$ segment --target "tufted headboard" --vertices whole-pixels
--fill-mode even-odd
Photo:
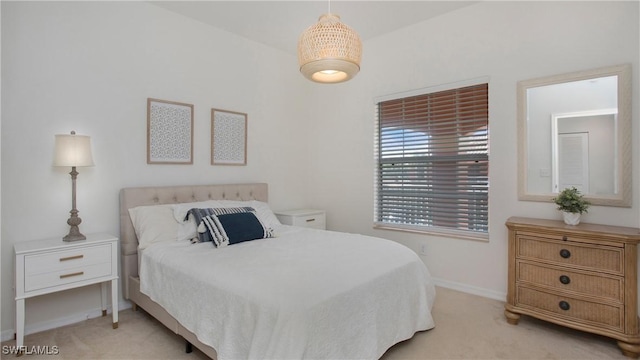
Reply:
[[[138,257],[137,253],[138,241],[129,214],[128,209],[138,206],[169,204],[214,200],[255,200],[267,202],[268,198],[268,185],[264,183],[243,184],[203,185],[122,188],[120,192],[120,224],[121,264],[122,268],[121,281],[123,288],[123,295],[125,299],[129,299],[129,276],[138,276]]]

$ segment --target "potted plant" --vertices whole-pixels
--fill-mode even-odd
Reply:
[[[562,211],[564,222],[569,225],[577,225],[580,221],[580,217],[582,213],[587,213],[591,203],[584,199],[582,193],[574,187],[570,188],[566,188],[559,193],[558,196],[552,199],[558,207],[556,208],[561,211]]]

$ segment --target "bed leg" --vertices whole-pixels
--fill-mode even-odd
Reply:
[[[186,344],[185,351],[187,353],[192,353],[193,349],[193,347],[191,343],[190,342],[185,340]]]
[[[132,311],[135,311],[133,312],[137,311],[137,304],[133,302],[132,303]]]

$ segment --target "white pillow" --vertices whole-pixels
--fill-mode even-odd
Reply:
[[[138,244],[140,249],[144,249],[154,243],[166,241],[176,241],[178,238],[178,223],[174,218],[172,205],[155,205],[153,206],[141,206],[129,209],[129,213],[138,239]]]
[[[209,208],[222,207],[219,200],[209,200],[200,202],[171,204],[174,219],[178,224],[178,240],[190,240],[198,237],[197,228],[194,217],[190,217],[186,219],[188,211],[193,208]]]
[[[281,224],[267,203],[255,200],[246,201],[242,201],[222,200],[221,202],[223,206],[220,207],[247,207],[245,206],[253,207],[256,211],[257,215],[264,225],[269,228],[274,229]]]
[[[206,201],[185,203],[172,204],[171,206],[173,210],[173,215],[175,219],[179,223],[184,223],[186,217],[189,210],[193,208],[210,208],[223,207],[221,201],[222,200],[210,200]]]
[[[281,225],[281,223],[277,217],[272,211],[267,203],[255,200],[250,200],[251,205],[247,205],[256,209],[256,211],[259,217],[266,226],[274,230],[276,227]]]

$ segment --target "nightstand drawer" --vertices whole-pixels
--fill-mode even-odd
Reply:
[[[277,212],[276,215],[281,223],[288,225],[326,230],[326,217],[325,212],[321,210],[305,209],[295,210]]]
[[[107,276],[112,274],[112,244],[102,244],[94,246],[80,248],[61,251],[27,255],[24,258],[24,287],[25,291],[32,291],[46,288],[50,288],[71,283]]]
[[[573,322],[599,327],[605,327],[610,329],[619,331],[623,329],[623,310],[621,306],[616,306],[608,304],[593,302],[571,297],[558,295],[535,290],[525,287],[518,287],[516,305],[520,307],[532,309],[539,313],[546,313],[547,316],[558,316]]]
[[[623,281],[621,277],[609,275],[609,276],[593,273],[574,271],[565,268],[518,261],[517,266],[517,278],[518,282],[525,282],[534,285],[547,288],[576,293],[582,295],[587,295],[620,302],[624,302],[623,293]]]
[[[110,262],[89,265],[85,265],[75,268],[66,269],[44,273],[25,276],[25,292],[48,288],[52,288],[58,286],[108,276],[110,275],[112,271]]]
[[[325,219],[324,214],[316,214],[312,215],[300,216],[293,218],[292,225],[320,229],[325,229]]]
[[[81,266],[103,263],[111,261],[111,244],[104,244],[93,246],[61,251],[36,254],[25,255],[25,273],[27,276],[50,272],[54,272],[67,269],[77,268]]]

